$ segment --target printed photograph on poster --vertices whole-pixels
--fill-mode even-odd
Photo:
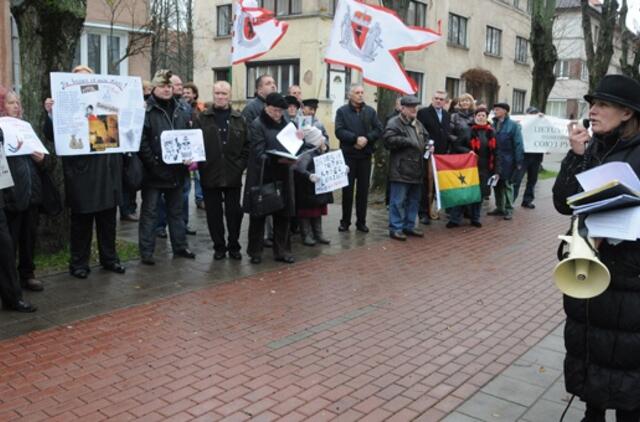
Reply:
[[[315,194],[321,194],[334,191],[348,185],[348,173],[343,154],[341,150],[337,150],[332,152],[327,153],[314,157],[315,174],[319,176],[319,180],[315,185]]]
[[[163,162],[167,164],[180,164],[186,161],[198,162],[206,160],[202,129],[189,129],[187,130],[171,130],[162,132],[161,137],[161,145]]]
[[[30,123],[20,119],[9,117],[0,117],[0,128],[2,129],[4,137],[5,152],[7,157],[22,155],[28,155],[34,152],[40,152],[45,154],[49,153],[36,134]]]
[[[53,122],[56,151],[58,155],[86,155],[108,153],[137,152],[139,148],[145,112],[141,80],[137,77],[106,75],[62,73],[50,73],[53,104]]]
[[[6,158],[5,149],[2,147],[0,147],[0,190],[5,188],[12,187],[14,184],[8,163]]]

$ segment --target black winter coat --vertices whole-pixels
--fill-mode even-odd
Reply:
[[[74,214],[90,214],[116,207],[121,202],[122,190],[122,175],[123,169],[122,154],[101,154],[99,155],[86,155],[62,157],[65,183],[66,203]]]
[[[335,133],[340,142],[340,146],[346,158],[366,158],[371,157],[375,149],[375,144],[382,134],[383,128],[378,118],[375,110],[370,106],[363,104],[359,112],[350,102],[338,109],[336,114],[335,129]],[[368,142],[364,148],[359,150],[355,148],[356,141],[359,136],[363,136],[367,138]]]
[[[450,117],[447,111],[443,109],[442,112],[442,121],[440,122],[434,107],[431,104],[430,106],[423,108],[418,111],[417,118],[422,124],[428,132],[430,137],[434,142],[435,154],[445,154],[449,153],[450,147],[449,143],[450,127]]]
[[[40,174],[37,165],[29,155],[7,157],[7,159],[14,183],[14,187],[4,190],[4,198],[7,210],[13,212],[19,212],[27,210],[32,205],[39,205],[42,201],[42,184]]]
[[[383,138],[385,147],[390,150],[389,163],[389,175],[388,180],[391,182],[398,182],[414,184],[421,184],[424,178],[425,168],[423,156],[424,156],[428,134],[422,125],[417,119],[412,122],[407,121],[401,114],[390,119],[384,132]]]
[[[302,155],[298,160],[294,167],[295,173],[295,202],[297,210],[308,209],[314,209],[333,202],[333,194],[330,192],[317,195],[315,192],[315,184],[309,180],[310,175],[315,174],[315,167],[313,158],[322,154],[317,148],[315,151]]]
[[[463,149],[466,144],[467,144],[471,137],[471,127],[475,124],[474,114],[471,110],[466,112],[461,110],[450,115],[450,132],[449,136],[450,140],[450,148],[452,153],[463,153],[460,149],[461,145]]]
[[[285,208],[277,213],[286,217],[295,216],[295,195],[292,165],[280,163],[280,157],[265,152],[273,149],[287,151],[277,139],[277,135],[287,124],[284,117],[280,122],[276,122],[263,110],[258,118],[256,118],[250,126],[250,150],[247,168],[246,184],[243,197],[243,208],[246,213],[251,213],[250,198],[249,193],[251,188],[260,185],[260,173],[263,160],[265,166],[263,183],[279,181],[283,182],[283,192]]]
[[[604,408],[635,410],[640,408],[640,240],[622,242],[614,246],[604,240],[599,248],[600,258],[611,273],[611,283],[603,293],[593,299],[583,300],[564,296],[564,309],[567,315],[565,330],[565,345],[567,352],[564,364],[566,388],[568,392],[575,394],[582,400]],[[605,162],[618,161],[628,162],[640,177],[640,133],[631,139],[623,140],[615,136],[607,140],[593,138],[585,155],[579,156],[570,151],[563,161],[553,189],[554,206],[562,214],[570,214],[571,210],[566,203],[566,198],[580,190],[575,177],[577,173]]]
[[[228,120],[228,141],[224,144],[219,133],[219,129],[216,123],[216,110],[213,106],[200,113],[194,124],[194,128],[202,128],[207,161],[199,164],[200,181],[204,188],[238,188],[242,186],[242,175],[246,167],[249,153],[249,143],[248,126],[238,111],[231,110]]]
[[[143,182],[143,188],[171,189],[183,185],[185,180],[189,173],[187,167],[182,164],[167,164],[162,161],[161,133],[166,130],[179,130],[191,128],[191,111],[181,102],[171,99],[174,103],[174,110],[171,117],[157,102],[152,94],[147,101],[147,106],[139,154],[145,170]]]

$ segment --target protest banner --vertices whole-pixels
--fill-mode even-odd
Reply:
[[[53,124],[56,151],[58,155],[89,155],[109,153],[135,152],[139,150],[145,112],[141,81],[139,77],[69,73],[50,73],[53,104]]]
[[[206,161],[205,151],[202,130],[198,129],[188,129],[186,130],[166,130],[162,132],[161,137],[162,158],[164,163],[169,164],[179,164],[188,161],[196,162],[201,161]]]
[[[5,152],[7,157],[30,154],[34,152],[40,152],[48,155],[48,152],[34,131],[30,123],[20,119],[9,117],[0,117],[0,126],[4,135]]]
[[[0,190],[5,188],[12,187],[14,184],[6,157],[4,148],[0,148]],[[2,193],[0,191],[0,196]]]
[[[315,185],[315,191],[316,195],[330,192],[339,189],[348,185],[348,173],[343,154],[341,150],[337,150],[314,157],[315,174],[320,178]]]
[[[568,126],[570,120],[544,115],[515,115],[511,117],[521,125],[524,145],[524,151],[527,153],[566,153],[570,148],[568,134]]]

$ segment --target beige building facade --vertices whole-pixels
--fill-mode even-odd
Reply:
[[[441,24],[442,39],[422,52],[406,52],[404,60],[406,68],[419,85],[418,95],[426,105],[435,89],[445,89],[454,97],[468,91],[480,101],[490,105],[497,100],[510,102],[515,111],[522,111],[528,105],[531,88],[531,62],[528,45],[530,26],[527,0],[411,0],[409,24],[438,30]],[[262,73],[273,74],[281,91],[286,92],[288,85],[297,84],[301,86],[304,98],[316,97],[320,100],[319,116],[331,133],[333,117],[337,108],[345,103],[349,84],[363,80],[359,72],[324,63],[324,56],[331,30],[335,0],[304,1],[300,0],[261,0],[263,6],[274,11],[279,19],[288,23],[289,30],[279,44],[270,52],[248,63],[232,66],[230,58],[232,6],[231,0],[195,0],[195,25],[196,29],[194,79],[199,88],[202,100],[210,100],[213,83],[224,78],[232,83],[234,104],[239,107],[254,95],[254,80]],[[375,107],[376,87],[366,86],[367,102]]]
[[[76,52],[73,65],[82,64],[92,67],[97,73],[140,76],[144,79],[148,79],[150,70],[150,60],[147,48],[135,54],[124,58],[131,38],[144,31],[149,18],[149,2],[145,0],[124,0],[113,3],[118,5],[113,11],[105,0],[87,0],[87,14],[84,26]],[[20,90],[20,69],[18,31],[9,9],[9,1],[3,1],[0,10],[0,19],[2,23],[0,29],[0,84]]]

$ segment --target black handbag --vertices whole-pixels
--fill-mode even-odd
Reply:
[[[260,173],[259,185],[250,188],[250,214],[254,217],[259,217],[269,215],[281,210],[285,207],[283,196],[283,183],[280,181],[271,182],[265,184],[263,181],[266,158],[263,158]]]
[[[126,153],[123,158],[124,162],[124,170],[123,175],[124,179],[124,183],[129,190],[133,192],[141,189],[144,175],[144,170],[143,165],[137,153]]]
[[[60,214],[63,210],[63,203],[59,192],[50,174],[45,170],[40,170],[39,174],[41,182],[42,200],[40,206],[40,210],[43,214],[54,217]]]

